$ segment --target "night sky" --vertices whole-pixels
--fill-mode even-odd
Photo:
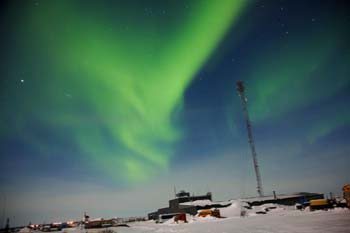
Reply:
[[[239,80],[244,80],[265,193],[287,193],[304,191],[340,194],[342,185],[349,182],[350,146],[350,26],[349,2],[345,0],[314,1],[192,0],[105,1],[67,0],[1,1],[0,130],[0,187],[1,227],[6,216],[15,224],[59,220],[80,219],[85,210],[93,217],[144,215],[168,204],[167,200],[173,196],[173,188],[184,189],[196,194],[212,191],[215,201],[256,195],[256,183],[243,115],[235,84]]]

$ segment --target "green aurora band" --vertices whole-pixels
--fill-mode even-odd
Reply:
[[[339,26],[346,28],[348,27],[342,22],[337,22],[334,16],[335,22],[331,22],[321,27],[315,27],[311,30],[297,33],[292,33],[282,40],[277,41],[273,41],[267,45],[260,51],[253,56],[250,66],[252,67],[246,74],[247,82],[252,84],[248,91],[251,100],[250,105],[252,120],[258,123],[268,120],[278,119],[285,117],[289,114],[311,106],[316,103],[321,103],[331,98],[343,89],[350,84],[348,66],[348,61],[350,61],[350,54],[349,50],[346,46],[347,41],[342,38],[348,38],[347,30],[339,30]],[[309,143],[313,143],[317,140],[327,135],[337,129],[350,124],[350,112],[347,104],[339,103],[335,106],[329,106],[325,102],[320,113],[324,116],[308,116],[310,121],[305,125],[306,129],[306,138]],[[343,51],[340,59],[338,51]]]
[[[347,85],[349,81],[346,74],[347,70],[347,63],[336,64],[332,64],[333,52],[339,47],[341,35],[339,35],[335,32],[330,31],[325,35],[315,38],[308,38],[299,44],[297,39],[292,37],[286,42],[269,48],[269,51],[263,51],[264,58],[260,57],[256,59],[256,64],[253,64],[254,69],[250,71],[249,78],[254,79],[254,85],[251,91],[254,100],[252,104],[252,110],[254,119],[258,121],[273,117],[275,118],[292,111],[309,105],[314,102],[329,98]],[[347,52],[345,60],[350,58]],[[333,80],[327,77],[334,76]]]
[[[150,17],[137,17],[136,10],[131,6],[112,12],[102,4],[88,5],[83,9],[79,9],[76,1],[43,1],[37,6],[29,6],[23,9],[12,8],[17,18],[13,20],[20,26],[15,32],[24,54],[42,58],[43,62],[37,82],[42,82],[42,89],[21,94],[25,100],[16,111],[16,133],[20,134],[23,140],[35,146],[42,155],[49,154],[54,148],[46,146],[41,137],[30,131],[28,117],[35,119],[52,133],[60,132],[58,138],[67,138],[76,145],[80,153],[86,155],[86,161],[94,169],[99,169],[119,181],[130,182],[139,182],[147,180],[162,171],[166,171],[172,158],[174,145],[181,136],[181,128],[174,119],[182,104],[184,92],[197,72],[202,67],[230,27],[235,23],[247,4],[246,0],[222,0],[219,4],[211,0],[191,2],[192,11],[186,12],[184,7],[180,13],[167,10],[163,25],[159,25],[161,15]],[[31,80],[25,80],[25,85],[30,85]]]

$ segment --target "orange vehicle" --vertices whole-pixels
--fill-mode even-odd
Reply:
[[[347,184],[343,186],[343,196],[347,203],[348,208],[350,208],[350,184]]]
[[[204,209],[206,210],[201,210],[198,214],[199,217],[204,217],[211,216],[219,218],[221,217],[220,215],[220,211],[217,209],[212,210],[210,209]]]

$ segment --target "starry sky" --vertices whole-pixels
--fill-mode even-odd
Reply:
[[[305,191],[340,194],[342,184],[350,182],[349,168],[350,90],[349,2],[342,0],[307,1],[223,0],[174,1],[149,0],[113,1],[79,0],[21,1],[2,1],[1,5],[0,126],[0,187],[1,225],[7,215],[14,224],[81,218],[83,212],[88,211],[91,216],[102,217],[142,215],[166,205],[168,199],[172,197],[174,187],[198,194],[212,191],[215,200],[221,200],[256,195],[256,185],[243,114],[235,86],[237,80],[245,81],[249,109],[265,194]]]

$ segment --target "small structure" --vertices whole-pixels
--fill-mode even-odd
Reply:
[[[251,206],[257,206],[269,203],[285,205],[289,205],[302,204],[310,202],[310,200],[320,199],[324,199],[324,195],[319,193],[318,193],[299,192],[301,193],[288,194],[284,194],[276,195],[276,193],[272,196],[257,197],[249,198],[245,198],[241,200],[245,202],[246,202]]]
[[[348,209],[349,207],[350,209],[350,184],[347,184],[343,186],[343,196],[346,201]]]
[[[180,213],[176,215],[174,221],[177,223],[179,223],[179,221],[182,222],[187,223],[186,213]]]
[[[102,219],[89,220],[91,221],[85,222],[85,227],[86,229],[99,228],[104,228],[113,226],[113,219],[106,219],[100,218]]]
[[[185,203],[192,202],[200,200],[207,200],[211,201],[212,199],[212,195],[209,191],[206,195],[192,196],[191,196],[189,192],[181,191],[180,192],[176,194],[176,198],[171,200],[169,200],[169,207],[161,208],[154,212],[148,214],[148,219],[158,220],[160,215],[166,216],[167,215],[172,214],[187,213],[192,215],[196,215],[199,208],[196,206],[188,204],[183,204]]]

